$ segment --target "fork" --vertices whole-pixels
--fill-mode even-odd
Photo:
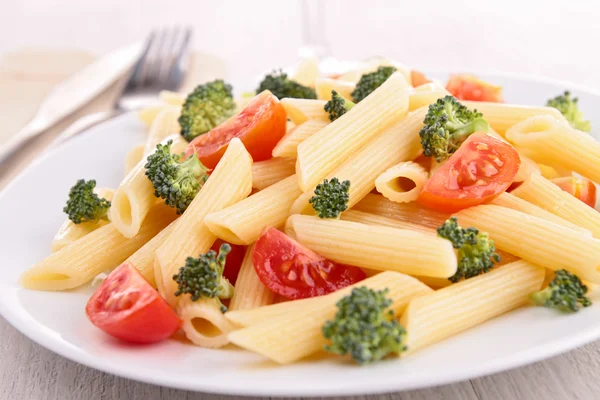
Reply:
[[[122,88],[112,110],[88,115],[75,122],[58,137],[53,144],[57,144],[74,137],[94,126],[128,112],[140,109],[158,102],[158,94],[163,90],[175,91],[179,89],[185,77],[189,64],[189,50],[192,34],[192,29],[188,27],[176,27],[172,29],[165,29],[152,31],[146,40],[143,52]]]

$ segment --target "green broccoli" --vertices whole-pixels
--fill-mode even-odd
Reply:
[[[361,101],[374,91],[386,81],[397,69],[392,66],[380,66],[376,71],[362,75],[351,95],[355,103],[357,103]]]
[[[437,232],[440,237],[450,240],[454,248],[458,250],[458,266],[456,274],[448,279],[452,282],[457,282],[464,278],[467,279],[487,272],[494,267],[494,263],[500,262],[500,257],[495,251],[495,247],[494,243],[489,237],[487,233],[483,233],[473,227],[465,229],[459,226],[455,217],[451,217],[444,224],[437,228]]]
[[[260,93],[265,90],[268,90],[279,99],[286,98],[315,99],[317,98],[315,90],[309,87],[300,84],[288,78],[287,74],[280,70],[276,70],[266,76],[260,83],[256,92]]]
[[[343,115],[352,108],[356,104],[351,101],[346,99],[340,95],[334,90],[332,90],[332,99],[327,102],[324,106],[324,110],[328,113],[330,121],[334,121]]]
[[[582,307],[587,307],[591,305],[591,301],[586,295],[588,289],[576,275],[563,269],[555,271],[555,277],[546,288],[540,291],[532,293],[530,296],[531,301],[536,305],[556,309],[562,312],[577,312]]]
[[[170,154],[170,148],[173,142],[170,140],[165,144],[158,144],[155,152],[148,156],[145,166],[146,170],[146,175],[154,187],[154,195],[159,198],[163,198],[166,204],[177,209],[177,213],[180,214],[184,212],[208,178],[207,170],[198,158],[196,154],[191,155],[187,160],[180,162],[183,156]]]
[[[546,106],[558,109],[569,122],[573,128],[590,133],[591,127],[590,121],[584,119],[584,115],[578,106],[578,97],[571,97],[570,91],[565,91],[564,94],[560,95],[548,100]]]
[[[234,288],[231,284],[223,275],[227,256],[231,250],[231,246],[225,243],[220,246],[218,255],[213,249],[204,254],[200,255],[198,258],[188,257],[184,266],[180,268],[178,273],[173,275],[173,279],[178,285],[178,289],[175,293],[175,297],[184,294],[190,294],[193,302],[203,297],[208,298],[215,298],[219,301],[222,312],[226,312],[227,308],[221,303],[219,299],[227,299],[232,297]]]
[[[350,294],[337,302],[338,311],[334,319],[325,323],[322,329],[323,336],[332,342],[324,347],[326,351],[341,355],[349,354],[358,364],[363,364],[378,361],[391,354],[399,354],[407,349],[404,343],[406,333],[405,329],[398,323],[393,311],[387,308],[392,304],[391,300],[385,297],[389,290],[375,291],[364,286],[359,288],[354,288]]]
[[[204,134],[223,122],[234,114],[236,108],[236,104],[233,98],[231,86],[222,80],[216,80],[204,84],[198,85],[187,97],[182,107],[182,110],[178,121],[181,128],[181,134],[186,140],[190,141],[200,135]]]
[[[324,179],[323,183],[317,185],[314,192],[314,196],[309,199],[309,202],[320,218],[337,218],[344,211],[348,208],[350,181],[348,180],[341,182],[335,177],[329,181]]]
[[[439,99],[434,103],[430,105],[424,121],[424,125],[419,133],[425,156],[429,157],[433,156],[439,163],[449,158],[472,133],[477,132],[488,132],[489,128],[487,121],[482,118],[482,114],[476,110],[472,111],[460,103],[455,97],[449,95]]]
[[[97,222],[100,220],[108,220],[108,211],[111,205],[111,202],[98,196],[94,191],[96,184],[95,180],[86,181],[80,178],[70,190],[66,205],[63,210],[71,221],[76,224],[89,221]]]

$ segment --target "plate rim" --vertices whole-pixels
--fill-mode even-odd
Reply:
[[[295,397],[300,396],[317,396],[324,397],[391,393],[424,388],[430,388],[472,379],[514,369],[556,356],[600,339],[600,324],[570,336],[568,340],[557,340],[534,346],[509,356],[497,358],[487,362],[456,370],[452,370],[442,377],[429,382],[427,378],[421,378],[409,383],[396,384],[392,379],[374,389],[368,380],[360,383],[350,381],[348,386],[312,389],[307,385],[300,391],[291,392],[280,386],[273,386],[269,388],[230,386],[204,381],[198,383],[188,380],[175,378],[171,375],[144,374],[146,368],[130,369],[91,355],[74,346],[70,347],[39,330],[31,329],[23,315],[12,311],[5,300],[5,294],[0,299],[0,315],[13,327],[26,337],[41,346],[69,360],[109,374],[137,381],[176,389],[225,395]],[[491,70],[469,70],[469,73],[490,77],[499,77],[524,82],[535,82],[564,87],[600,98],[600,91],[567,81],[540,76]],[[37,158],[14,177],[0,192],[0,201],[5,198],[12,188],[33,168],[43,162],[61,148],[73,141],[68,140],[58,143],[52,144]],[[449,74],[447,70],[439,69],[423,69],[430,74]],[[117,117],[130,117],[136,112],[132,110]],[[79,134],[76,139],[89,135],[94,129]],[[105,125],[106,121],[98,125]]]

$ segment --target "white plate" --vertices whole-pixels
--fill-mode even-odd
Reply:
[[[129,346],[108,337],[91,325],[85,317],[84,306],[91,292],[89,288],[64,293],[38,292],[21,289],[17,282],[22,271],[48,254],[51,238],[64,218],[62,208],[69,188],[77,178],[95,178],[100,186],[116,187],[123,175],[123,161],[128,150],[143,140],[145,130],[133,114],[128,114],[94,128],[42,157],[0,194],[0,252],[2,259],[0,266],[0,313],[15,327],[34,341],[63,356],[96,369],[137,380],[184,389],[229,394],[277,396],[349,395],[395,391],[444,384],[516,367],[560,353],[600,338],[600,302],[574,315],[560,315],[550,310],[532,307],[520,309],[401,360],[390,360],[371,366],[360,367],[332,358],[305,361],[285,367],[278,366],[250,353],[232,348],[217,350],[203,349],[172,340],[150,346]],[[544,104],[545,100],[571,86],[495,75],[486,77],[504,86],[507,101],[529,104]],[[600,96],[585,91],[575,91],[587,117],[600,124]]]

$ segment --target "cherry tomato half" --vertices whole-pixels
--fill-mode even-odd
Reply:
[[[252,157],[255,162],[270,159],[273,148],[286,132],[286,112],[277,98],[268,91],[264,91],[251,100],[243,110],[207,133],[199,136],[192,141],[188,146],[186,153],[188,157],[196,151],[199,158],[206,167],[211,169],[215,167],[225,152],[231,139],[236,137],[240,139]]]
[[[415,70],[411,70],[411,78],[412,86],[416,88],[417,87],[427,83],[431,82],[424,74],[420,72]]]
[[[235,245],[224,241],[218,238],[210,249],[218,253],[220,248],[222,244],[226,243],[231,246],[231,250],[226,259],[225,268],[223,272],[223,276],[233,285],[235,285],[245,254],[246,250],[246,246],[240,245]]]
[[[136,343],[151,343],[160,341],[168,338],[179,329],[181,322],[176,313],[139,272],[135,267],[128,263],[124,263],[112,272],[94,293],[86,305],[86,312],[89,319],[94,325],[113,337],[126,341]]]
[[[425,206],[441,211],[452,212],[491,201],[507,189],[513,181],[519,169],[520,163],[519,155],[511,145],[483,133],[476,133],[471,135],[449,159],[432,175],[425,185],[419,196],[418,201]]]
[[[253,254],[253,261],[256,272],[262,283],[274,292],[290,299],[299,299],[325,295],[365,279],[366,275],[360,268],[336,263],[321,256],[274,228],[267,228],[256,243]]]
[[[452,75],[446,85],[446,89],[455,97],[460,100],[482,101],[491,102],[502,102],[502,87],[489,83],[469,74],[455,74],[457,75]]]
[[[559,186],[562,190],[567,192],[591,207],[595,207],[596,203],[596,185],[591,181],[586,179],[572,176],[558,178],[552,179],[552,182]]]

